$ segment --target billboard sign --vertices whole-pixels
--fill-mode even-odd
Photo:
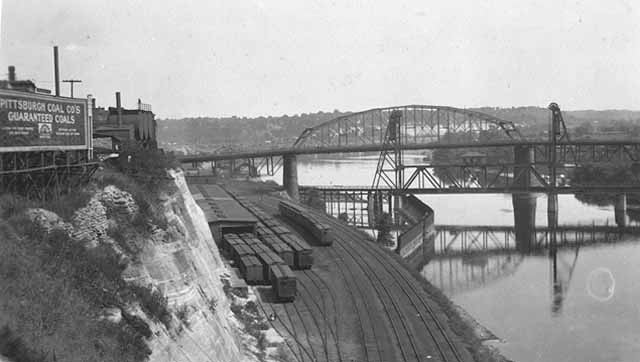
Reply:
[[[56,150],[88,149],[90,145],[87,100],[58,97],[32,93],[4,90],[0,90],[0,152],[10,152]]]

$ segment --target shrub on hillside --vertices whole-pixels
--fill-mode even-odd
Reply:
[[[174,168],[179,168],[180,165],[172,154],[168,154],[156,149],[142,148],[135,144],[125,146],[115,164],[116,168],[124,174],[135,178],[139,183],[152,190],[156,190],[165,183],[167,177],[166,170]]]
[[[131,286],[130,289],[138,298],[142,307],[146,314],[150,316],[154,319],[163,323],[168,329],[171,321],[171,315],[168,309],[168,304],[167,300],[160,291],[152,289],[148,287],[136,286]]]

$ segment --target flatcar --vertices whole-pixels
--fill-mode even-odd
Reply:
[[[270,267],[270,278],[274,294],[277,300],[286,301],[291,301],[295,298],[297,291],[297,281],[295,275],[287,265],[274,265]]]

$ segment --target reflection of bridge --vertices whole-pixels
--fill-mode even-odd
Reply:
[[[516,252],[502,254],[477,256],[466,256],[462,255],[454,256],[448,256],[431,260],[423,266],[420,272],[423,277],[447,294],[451,295],[480,288],[503,279],[515,273],[525,257]]]
[[[503,253],[509,254],[516,251],[532,254],[540,254],[547,250],[553,245],[557,248],[572,248],[590,245],[623,241],[631,238],[640,235],[640,227],[593,226],[559,226],[554,228],[542,227],[523,231],[533,234],[528,240],[516,240],[516,228],[507,226],[472,226],[438,225],[436,229],[435,257],[456,255],[489,254],[493,255]]]
[[[473,226],[437,225],[434,239],[433,248],[424,250],[423,262],[417,264],[421,274],[428,280],[449,295],[470,291],[498,282],[516,273],[519,267],[526,258],[548,258],[549,266],[550,288],[552,293],[551,310],[555,314],[561,311],[564,299],[569,291],[574,270],[579,258],[579,250],[607,243],[640,240],[640,227],[577,226],[560,226],[553,228],[536,228],[533,232],[535,236],[533,244],[522,245],[522,240],[516,240],[515,228],[506,226]]]

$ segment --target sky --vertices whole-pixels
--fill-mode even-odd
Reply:
[[[53,89],[53,45],[59,45],[61,79],[81,79],[74,89],[75,96],[92,94],[102,106],[115,105],[115,91],[121,91],[124,107],[135,108],[138,97],[151,105],[158,118],[213,116],[264,116],[339,110],[358,111],[378,107],[411,104],[428,104],[461,107],[494,106],[545,106],[554,100],[564,109],[640,109],[640,3],[632,1],[496,0],[399,1],[241,0],[171,0],[0,0],[0,78],[14,64],[19,78],[35,80],[39,87]],[[62,95],[69,95],[69,84],[61,84]]]

